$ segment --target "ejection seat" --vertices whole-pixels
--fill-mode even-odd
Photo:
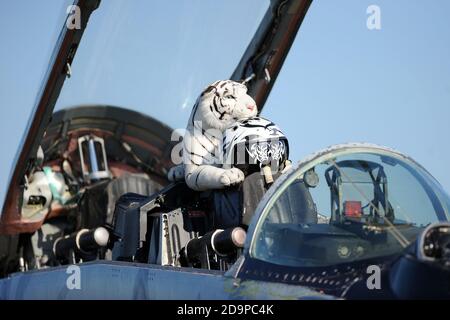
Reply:
[[[214,207],[215,210],[212,216],[217,227],[225,228],[240,225],[245,228],[249,225],[257,207],[261,199],[269,187],[265,182],[264,176],[257,172],[246,177],[244,181],[238,188],[213,191]],[[276,211],[271,214],[272,223],[316,224],[318,220],[318,216],[316,206],[310,193],[308,188],[303,180],[297,180],[291,184],[285,192],[279,198],[272,209]],[[278,178],[280,174],[275,174],[274,179]]]
[[[264,178],[258,172],[248,176],[240,186],[232,187],[226,189],[197,192],[191,189],[183,182],[173,183],[157,193],[147,196],[130,193],[123,195],[116,203],[112,227],[115,240],[111,247],[113,260],[122,260],[144,262],[165,265],[179,265],[180,251],[190,240],[203,236],[209,232],[220,229],[230,229],[238,226],[246,230],[258,204],[268,187],[264,182]]]

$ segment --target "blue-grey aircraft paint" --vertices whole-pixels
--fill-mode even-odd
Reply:
[[[80,278],[80,288],[69,289],[67,282],[72,273],[68,271],[68,266],[14,274],[5,279],[0,280],[0,299],[84,299],[88,300],[99,299],[172,299],[195,300],[234,299],[314,299],[327,297],[305,287],[275,283],[256,281],[241,281],[225,273],[199,270],[188,268],[160,267],[162,266],[110,261],[98,261],[79,264]]]

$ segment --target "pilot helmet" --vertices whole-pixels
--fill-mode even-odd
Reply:
[[[235,122],[225,130],[223,140],[224,168],[236,167],[243,171],[245,175],[260,171],[264,167],[270,167],[273,174],[283,169],[289,157],[289,147],[288,140],[278,126],[269,120],[259,117],[252,117]]]

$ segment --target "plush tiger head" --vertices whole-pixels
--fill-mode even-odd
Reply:
[[[246,118],[256,116],[257,112],[256,102],[247,93],[247,87],[240,83],[230,80],[221,80],[213,83],[206,88],[200,95],[194,108],[192,121],[201,121],[205,129],[214,128],[222,131],[233,122]]]

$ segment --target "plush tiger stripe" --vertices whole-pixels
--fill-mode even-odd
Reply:
[[[192,110],[183,142],[183,165],[171,169],[168,174],[169,180],[174,181],[184,176],[187,185],[194,190],[199,190],[219,189],[242,182],[244,178],[243,173],[237,168],[227,169],[222,169],[222,135],[224,130],[235,121],[255,116],[257,112],[255,101],[247,94],[247,89],[245,85],[229,80],[221,80],[211,84],[200,94]]]

